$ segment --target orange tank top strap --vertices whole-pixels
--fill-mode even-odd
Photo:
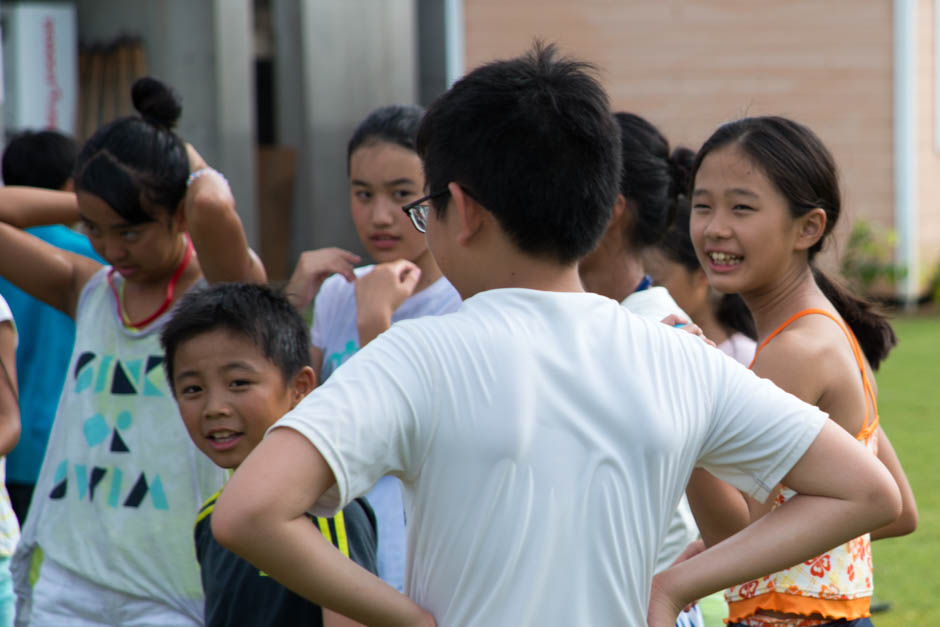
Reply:
[[[866,409],[862,428],[856,438],[863,442],[867,441],[878,426],[879,419],[875,394],[866,371],[865,362],[861,348],[852,331],[838,318],[830,312],[822,309],[810,308],[801,311],[791,316],[771,333],[758,345],[753,359],[749,367],[753,368],[755,362],[762,349],[772,340],[795,321],[807,315],[819,314],[827,317],[837,324],[845,335],[851,347],[856,360],[861,377],[866,398]]]

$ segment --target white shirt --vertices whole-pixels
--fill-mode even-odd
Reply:
[[[683,311],[671,296],[666,288],[662,286],[655,286],[642,290],[633,292],[623,300],[621,304],[633,313],[650,320],[659,321],[671,314],[678,314],[690,321],[691,319],[688,314]]]
[[[669,567],[689,544],[698,538],[699,531],[686,496],[683,494],[671,520],[656,561],[656,573],[660,572]],[[633,292],[622,301],[622,306],[633,313],[653,322],[660,322],[669,315],[676,314],[690,321],[690,316],[682,310],[665,287],[657,286]]]
[[[11,557],[20,536],[20,530],[5,484],[5,464],[6,460],[5,456],[0,458],[0,557]],[[6,300],[0,295],[0,323],[9,322],[14,329],[14,348],[18,340],[15,324],[11,310]],[[8,372],[15,371],[16,365],[15,361],[11,363],[5,363],[4,366]]]
[[[337,481],[313,510],[326,516],[368,489],[381,476],[393,473],[402,479],[409,518],[407,593],[442,625],[644,625],[657,550],[695,464],[762,501],[809,447],[827,416],[763,380],[693,336],[634,316],[610,299],[591,294],[504,289],[481,293],[467,300],[457,313],[401,322],[367,346],[272,428],[290,427],[307,437],[329,463]]]
[[[311,330],[311,343],[323,352],[323,357],[320,375],[321,382],[325,381],[334,371],[360,348],[360,343],[357,324],[357,309],[355,286],[340,275],[334,275],[324,282],[315,300],[314,318]],[[431,285],[407,298],[393,314],[392,322],[424,316],[453,312],[459,308],[461,301],[459,294],[446,278],[442,277]],[[360,277],[372,271],[373,264],[354,269],[356,276]]]

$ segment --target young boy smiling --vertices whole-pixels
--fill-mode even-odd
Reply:
[[[309,338],[305,323],[288,301],[264,286],[229,283],[190,292],[181,300],[161,336],[168,379],[189,434],[199,449],[221,468],[235,469],[261,440],[266,430],[316,386],[316,377],[310,364]],[[207,626],[296,624],[337,626],[350,624],[349,620],[313,604],[291,592],[215,541],[209,527],[218,492],[203,505],[196,520],[195,542],[206,599],[205,616]],[[312,524],[341,551],[369,571],[376,572],[375,519],[366,501],[357,498],[332,519],[312,518]]]

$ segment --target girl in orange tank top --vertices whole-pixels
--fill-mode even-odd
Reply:
[[[870,305],[828,279],[814,264],[814,259],[834,227],[842,208],[835,161],[817,136],[806,127],[781,117],[744,118],[720,127],[702,147],[694,163],[690,231],[696,253],[713,287],[725,293],[740,293],[752,313],[761,342],[751,367],[756,373],[824,411],[885,464],[900,487],[904,510],[897,521],[781,572],[733,586],[725,593],[729,604],[729,621],[732,625],[806,627],[831,624],[870,625],[869,603],[873,588],[870,540],[910,533],[916,526],[916,508],[910,486],[879,422],[872,373],[897,341],[887,320]],[[755,520],[795,495],[784,486],[779,486],[767,505],[748,501],[738,493],[697,468],[690,484],[690,498],[706,543],[712,545],[735,530],[728,527]],[[709,513],[724,509],[731,513],[719,521],[695,506],[710,499]]]

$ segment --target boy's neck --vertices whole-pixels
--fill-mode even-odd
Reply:
[[[476,280],[465,286],[461,294],[462,298],[466,299],[477,293],[494,289],[517,288],[557,292],[584,292],[576,264],[562,265],[556,261],[530,257],[521,253],[516,255],[500,256],[480,263],[479,270],[475,275]]]

